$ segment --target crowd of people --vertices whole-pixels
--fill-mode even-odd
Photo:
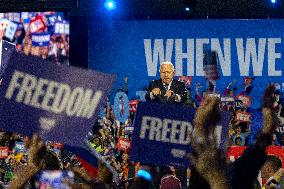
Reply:
[[[11,43],[15,44],[17,50],[27,55],[42,57],[44,59],[58,64],[62,64],[69,65],[69,24],[67,16],[60,12],[21,12],[19,13],[1,13],[0,16],[0,39],[11,42]]]
[[[194,121],[197,131],[196,136],[203,138],[204,143],[193,140],[192,144],[196,152],[189,158],[193,162],[194,168],[190,168],[190,179],[188,184],[190,188],[259,188],[260,184],[257,178],[258,171],[261,169],[262,177],[267,181],[265,185],[278,186],[282,181],[283,175],[282,162],[276,156],[266,156],[264,152],[266,147],[271,144],[272,135],[278,123],[275,120],[271,106],[268,102],[263,111],[264,117],[264,126],[260,134],[257,138],[255,145],[248,149],[246,153],[238,160],[233,164],[227,165],[225,158],[224,152],[218,150],[215,144],[211,139],[210,129],[203,129],[209,120],[212,125],[216,121],[220,101],[215,98],[206,98],[203,104],[197,109],[197,113]],[[83,177],[80,186],[70,185],[74,188],[83,188],[83,185],[90,188],[98,188],[103,187],[107,183],[113,183],[106,180],[109,171],[102,168],[98,172],[102,174],[99,180],[94,181],[80,168],[79,163],[75,158],[68,153],[64,155],[64,149],[62,145],[50,142],[43,143],[36,135],[31,139],[14,134],[2,132],[1,145],[8,148],[8,157],[1,160],[1,179],[4,184],[10,184],[9,188],[16,188],[31,187],[32,179],[34,175],[38,170],[45,169],[58,169],[69,168]],[[107,106],[105,117],[101,118],[94,127],[92,133],[100,133],[98,134],[89,134],[89,145],[93,148],[105,158],[105,162],[110,164],[120,175],[120,180],[119,185],[109,185],[110,188],[182,188],[182,178],[178,176],[178,169],[172,166],[166,167],[153,167],[135,162],[130,162],[128,158],[128,149],[121,150],[116,148],[118,142],[118,138],[131,138],[131,136],[114,126],[115,120],[110,106]],[[141,170],[151,173],[152,179],[146,178]],[[226,168],[232,171],[228,177]],[[205,114],[208,119],[203,119]],[[243,166],[249,166],[244,170]],[[45,153],[41,154],[44,149]],[[254,162],[257,157],[258,161]]]
[[[161,68],[161,80],[150,83],[146,96],[146,100],[164,103],[182,103],[194,108],[199,109],[206,105],[206,99],[209,97],[217,97],[219,100],[219,106],[221,111],[232,111],[232,117],[229,126],[228,146],[249,146],[248,139],[250,135],[252,122],[251,101],[250,93],[254,86],[253,82],[254,78],[245,78],[244,84],[244,90],[239,94],[235,94],[235,90],[232,86],[233,82],[228,84],[228,85],[224,90],[222,96],[212,89],[215,87],[208,88],[201,96],[199,92],[200,86],[197,82],[195,93],[194,95],[189,91],[186,85],[181,83],[175,84],[175,82],[171,88],[172,82],[168,86],[164,85],[163,77],[170,82],[174,75],[170,76],[168,72],[163,76],[163,65]],[[126,129],[133,124],[134,113],[131,113],[128,120],[124,123],[118,122],[114,116],[113,107],[107,99],[104,116],[100,117],[89,138],[89,142],[90,146],[103,156],[115,169],[119,173],[121,182],[124,187],[129,185],[133,180],[139,169],[140,163],[128,161],[128,155],[129,149],[122,149],[118,147],[119,140],[126,139],[131,142],[131,132],[129,133]],[[279,128],[282,124],[281,119],[281,102],[279,90],[275,89],[271,94],[273,101],[271,108],[277,117],[277,125],[271,134],[270,145],[283,145],[279,137],[282,137],[282,133],[279,132]],[[191,169],[181,171],[179,168],[172,168],[172,171],[168,171],[171,175],[178,176],[178,181],[176,185],[186,186],[190,185]],[[154,185],[159,188],[161,184],[160,180],[164,173],[163,172],[164,168],[156,167],[155,166],[153,174],[159,179],[155,181]],[[173,65],[165,63],[166,67],[165,72]]]
[[[228,145],[237,146],[248,146],[248,138],[250,134],[252,122],[251,101],[250,93],[254,86],[254,78],[245,78],[243,92],[235,94],[236,89],[232,88],[233,82],[228,84],[222,95],[217,93],[213,81],[207,80],[208,88],[200,93],[201,85],[197,82],[194,95],[189,89],[185,82],[174,80],[174,66],[167,61],[160,66],[161,79],[151,82],[147,89],[146,100],[163,103],[180,103],[185,104],[196,109],[196,115],[193,122],[197,132],[193,135],[192,146],[194,151],[189,158],[193,166],[189,169],[184,169],[171,166],[160,167],[129,161],[129,152],[131,147],[132,131],[126,128],[133,127],[134,115],[133,111],[125,122],[120,122],[116,119],[113,107],[109,99],[107,99],[103,115],[99,117],[92,130],[88,135],[88,144],[101,158],[98,174],[95,179],[89,176],[84,170],[76,155],[68,151],[60,144],[52,142],[44,142],[36,135],[32,138],[25,137],[13,133],[1,132],[0,180],[4,186],[11,188],[34,188],[34,177],[37,171],[48,169],[52,170],[61,169],[71,169],[75,174],[77,183],[65,183],[72,188],[157,188],[163,189],[198,188],[261,188],[261,185],[267,188],[282,187],[283,172],[281,160],[275,156],[267,156],[264,151],[268,145],[283,145],[281,132],[282,116],[280,93],[273,85],[269,86],[265,92],[263,100],[263,126],[256,138],[255,143],[249,146],[244,154],[235,163],[227,163],[226,154],[216,146],[212,132],[208,124],[213,125],[219,121],[221,111],[232,111],[232,118],[229,125],[229,132]],[[23,47],[23,52],[32,54],[32,49],[25,51],[26,45],[20,47],[23,43],[18,43],[18,39],[10,40],[16,43],[19,50]],[[118,173],[118,182],[113,182],[111,176]],[[27,36],[29,32],[25,31],[24,44],[29,40]],[[63,47],[61,39],[56,48]],[[262,181],[257,179],[260,169]],[[127,94],[128,86],[125,91]]]

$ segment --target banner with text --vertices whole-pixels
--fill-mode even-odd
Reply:
[[[206,74],[205,64],[203,60],[203,55],[208,49],[216,52],[218,74],[218,78],[216,82],[216,93],[222,94],[227,85],[234,80],[236,80],[231,87],[235,91],[236,95],[240,94],[244,89],[243,81],[247,77],[254,78],[251,84],[251,92],[249,96],[253,96],[250,102],[252,108],[259,108],[261,104],[260,99],[265,88],[269,82],[278,82],[281,92],[284,91],[284,72],[283,55],[284,47],[282,38],[284,37],[284,20],[277,19],[269,20],[198,20],[128,21],[98,22],[93,22],[89,34],[89,68],[110,73],[114,73],[118,75],[116,88],[123,85],[123,77],[127,76],[129,79],[129,99],[136,99],[136,91],[142,91],[149,81],[159,78],[159,66],[162,61],[170,61],[174,64],[176,76],[189,76],[193,78],[191,84],[193,94],[197,82],[201,83],[202,90],[206,90],[206,82],[205,78]]]
[[[73,67],[57,65],[52,63],[46,62],[39,58],[26,56],[21,54],[15,53],[11,58],[3,78],[3,82],[0,88],[0,119],[0,128],[9,131],[27,135],[30,135],[35,132],[40,133],[43,139],[60,142],[64,144],[79,146],[85,142],[86,136],[95,122],[101,104],[111,90],[115,79],[113,75],[93,71],[89,71]]]
[[[32,34],[32,46],[44,46],[48,47],[50,42],[50,34],[48,33],[36,33]]]
[[[189,166],[189,161],[186,155],[191,152],[191,134],[193,131],[193,126],[192,122],[196,111],[186,106],[169,104],[165,104],[146,102],[141,102],[138,106],[138,110],[135,117],[134,126],[134,131],[131,145],[130,158],[135,161],[157,165],[169,165],[182,166],[186,167]],[[227,138],[228,125],[231,118],[231,114],[227,112],[223,112],[221,122],[216,126],[215,135],[220,148],[225,149]]]

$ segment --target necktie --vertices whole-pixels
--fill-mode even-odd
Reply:
[[[170,86],[168,84],[164,84],[165,89],[168,90],[168,86]]]

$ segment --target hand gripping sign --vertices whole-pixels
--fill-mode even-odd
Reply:
[[[43,138],[47,140],[60,142],[64,144],[79,146],[83,144],[86,134],[90,131],[98,113],[101,102],[110,91],[115,80],[114,76],[93,71],[89,71],[67,66],[63,66],[50,63],[34,57],[28,57],[15,53],[11,58],[3,78],[3,83],[0,89],[0,110],[0,128],[9,131],[23,134],[30,135],[34,132],[39,132]]]

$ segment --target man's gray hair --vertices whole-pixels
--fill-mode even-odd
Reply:
[[[172,69],[175,70],[175,68],[173,64],[171,62],[167,61],[166,62],[162,62],[160,65],[160,67],[159,72],[161,70],[161,66],[164,65],[170,65],[174,68]]]

